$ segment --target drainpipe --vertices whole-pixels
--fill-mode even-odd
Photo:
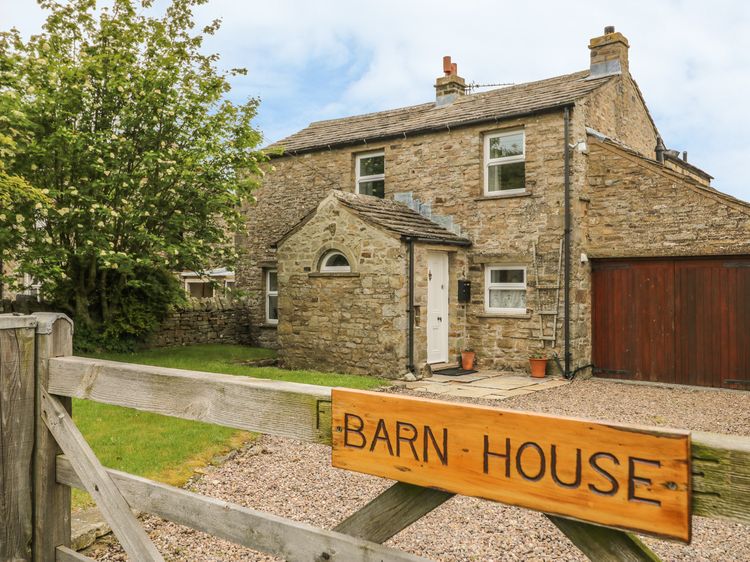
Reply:
[[[408,246],[409,261],[408,270],[408,302],[407,306],[408,320],[408,334],[407,338],[408,352],[408,363],[407,367],[410,372],[415,373],[414,356],[414,323],[415,319],[414,304],[414,240],[411,236],[406,239]]]
[[[570,189],[570,156],[569,133],[570,119],[569,108],[565,106],[564,111],[564,243],[564,265],[564,362],[565,378],[570,378],[571,370],[570,335],[570,280],[571,250],[571,212]]]

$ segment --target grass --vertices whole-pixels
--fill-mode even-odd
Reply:
[[[273,367],[249,367],[241,362],[276,357],[273,350],[235,345],[217,345],[199,345],[184,347],[155,349],[132,353],[102,353],[94,356],[98,358],[133,363],[252,377],[329,386],[339,386],[362,389],[370,389],[382,386],[388,381],[374,377],[303,370],[286,370]]]
[[[101,462],[108,467],[146,477],[175,486],[182,486],[197,470],[253,438],[252,434],[228,428],[83,400],[75,399],[73,413],[76,423]],[[98,358],[133,363],[321,385],[368,389],[384,386],[388,381],[372,377],[311,371],[284,370],[274,367],[252,367],[241,363],[247,361],[275,357],[273,350],[233,345],[198,345],[187,347],[155,349],[132,353],[102,353],[89,356]],[[91,505],[91,498],[83,492],[74,491],[74,507],[79,508]]]

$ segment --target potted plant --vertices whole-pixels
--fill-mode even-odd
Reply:
[[[461,354],[461,366],[463,370],[472,370],[474,366],[475,362],[476,355],[474,351],[468,350],[464,350]]]
[[[533,357],[529,359],[530,363],[531,371],[531,376],[535,378],[545,378],[546,372],[547,358],[541,357]]]

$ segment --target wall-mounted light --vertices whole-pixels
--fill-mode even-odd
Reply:
[[[571,150],[575,150],[579,153],[584,154],[588,154],[588,148],[587,144],[585,140],[582,140],[568,146]]]

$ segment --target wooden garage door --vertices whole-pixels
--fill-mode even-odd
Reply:
[[[733,258],[636,260],[598,260],[593,262],[593,295],[592,326],[594,371],[596,375],[614,378],[721,387],[750,388],[750,257]]]

